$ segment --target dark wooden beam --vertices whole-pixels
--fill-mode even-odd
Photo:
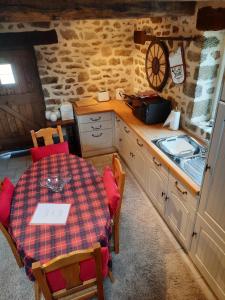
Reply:
[[[4,33],[0,33],[0,39],[1,43],[0,44],[0,48],[14,47],[17,46],[25,46],[42,45],[58,43],[58,39],[57,34],[55,30],[49,30],[47,31],[38,31],[20,32]]]
[[[149,17],[157,15],[161,16],[168,15],[193,15],[195,11],[195,1],[182,2],[172,1],[161,1],[139,0],[104,0],[50,0],[46,1],[34,0],[7,0],[9,1],[0,0],[0,22],[32,22],[49,21],[59,19],[92,19],[115,18]]]
[[[216,31],[225,29],[225,8],[217,8],[207,7],[203,7],[198,10],[197,17],[197,23],[196,25],[197,29],[205,31],[210,30]]]

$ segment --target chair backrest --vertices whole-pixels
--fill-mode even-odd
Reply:
[[[120,193],[121,198],[122,198],[124,189],[125,179],[125,172],[123,171],[121,163],[117,154],[115,153],[114,152],[112,159],[112,167],[113,173],[115,177],[116,182]]]
[[[120,214],[120,212],[122,200],[124,190],[125,180],[125,172],[123,171],[121,163],[117,154],[114,153],[112,159],[112,168],[115,179],[118,187],[121,199],[120,204],[117,210],[115,218],[116,216],[117,218]]]
[[[34,147],[38,147],[38,143],[37,138],[43,138],[44,140],[45,145],[47,145],[54,144],[53,137],[54,134],[58,135],[61,143],[65,141],[64,140],[61,126],[59,125],[58,124],[57,128],[53,128],[49,127],[47,128],[43,128],[38,131],[31,130],[31,135],[34,146]]]
[[[75,297],[72,299],[86,299],[93,296],[97,295],[99,299],[104,300],[103,286],[101,252],[101,247],[99,243],[96,243],[93,248],[77,251],[72,252],[68,254],[56,257],[49,262],[45,264],[41,265],[40,261],[32,264],[32,271],[35,278],[46,300],[59,299],[65,297],[69,295],[73,295]],[[80,279],[80,262],[94,258],[95,262],[96,270],[96,278],[86,281],[82,282]],[[54,292],[51,291],[46,275],[50,272],[55,271],[59,269],[65,281],[66,287],[58,291]]]

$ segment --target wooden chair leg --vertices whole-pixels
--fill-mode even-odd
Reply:
[[[108,273],[109,278],[112,284],[113,283],[115,282],[115,279],[113,275],[112,271],[109,270]]]
[[[115,223],[114,226],[114,233],[113,231],[114,239],[114,250],[117,255],[119,252],[119,223]]]
[[[97,282],[97,290],[98,300],[104,300],[104,296],[103,283],[101,282]]]
[[[34,283],[35,300],[41,300],[41,291],[39,286],[37,282],[36,280]]]

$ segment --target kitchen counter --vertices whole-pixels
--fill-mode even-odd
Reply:
[[[77,107],[74,103],[74,110],[77,115],[83,115],[104,112],[112,111],[116,113],[143,141],[145,145],[149,152],[158,158],[164,165],[168,167],[169,171],[183,183],[188,189],[191,193],[195,195],[199,194],[200,190],[200,186],[198,185],[188,176],[160,150],[157,147],[152,141],[154,139],[165,137],[181,135],[182,134],[188,134],[183,130],[172,131],[162,127],[162,124],[151,125],[147,125],[138,119],[132,114],[132,111],[123,101],[115,100],[104,102],[99,102],[98,104],[84,107]]]

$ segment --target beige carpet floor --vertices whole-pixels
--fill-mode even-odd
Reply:
[[[106,300],[198,300],[211,300],[215,299],[200,275],[195,269],[186,254],[170,232],[165,224],[154,208],[125,165],[127,175],[121,217],[121,234],[120,255],[113,255],[113,271],[116,281],[112,285],[108,278],[105,280],[104,287]],[[0,233],[0,300],[34,300],[32,284],[26,277],[23,271],[18,268],[7,244],[2,235]],[[16,180],[20,174],[29,163],[29,158],[14,159],[15,164],[10,159],[10,163],[0,162],[0,176],[9,174],[13,174]],[[102,168],[111,162],[111,155],[106,155],[90,159],[99,171],[102,172]]]

